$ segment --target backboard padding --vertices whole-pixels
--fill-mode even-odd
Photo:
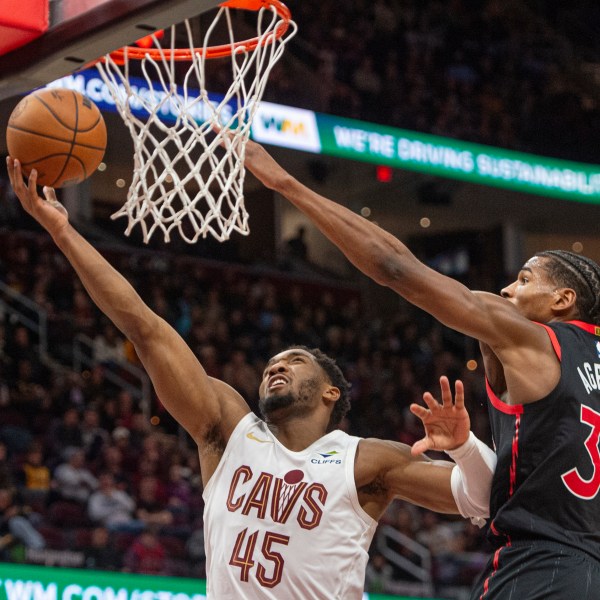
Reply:
[[[0,56],[0,100],[24,93],[72,73],[100,57],[140,38],[154,30],[165,28],[216,7],[220,0],[105,0],[105,2],[74,17],[54,25],[45,34],[21,48]]]

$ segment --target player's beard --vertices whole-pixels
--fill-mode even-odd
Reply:
[[[313,398],[319,386],[319,379],[316,377],[303,381],[300,385],[297,393],[291,391],[285,394],[271,393],[259,399],[259,409],[263,418],[268,419],[268,417],[276,411],[286,409],[286,416],[290,416],[303,415],[311,405]]]

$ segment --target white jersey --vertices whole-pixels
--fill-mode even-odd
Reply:
[[[250,412],[239,422],[229,440],[221,461],[204,491],[204,522],[207,563],[208,599],[213,600],[267,599],[280,600],[362,600],[368,551],[377,523],[359,505],[354,476],[354,461],[359,439],[338,430],[329,433],[301,452],[291,451],[284,447],[257,416]]]

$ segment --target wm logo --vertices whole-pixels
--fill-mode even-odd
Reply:
[[[263,118],[262,121],[265,130],[274,130],[284,134],[305,135],[306,132],[304,123],[300,122],[294,122],[288,119],[278,119],[274,117],[269,118]]]

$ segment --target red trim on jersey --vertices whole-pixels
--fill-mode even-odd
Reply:
[[[566,323],[572,324],[596,336],[600,336],[600,326],[599,326],[581,321],[573,320]]]
[[[510,405],[506,403],[499,399],[493,391],[486,376],[485,382],[486,384],[486,390],[490,401],[495,408],[506,414],[513,414],[517,415],[523,413],[523,405]]]
[[[515,418],[515,427],[511,449],[511,463],[509,477],[509,498],[513,495],[517,484],[516,477],[517,471],[518,449],[520,426],[521,416],[523,413],[523,405],[509,405],[501,401],[494,393],[486,377],[486,388],[490,401],[495,408],[506,414],[512,414]],[[509,535],[500,533],[496,527],[493,520],[490,524],[491,531],[497,536],[504,535],[507,541],[505,545],[497,549],[494,555],[492,564],[493,568],[489,576],[484,580],[483,587],[483,593],[480,595],[479,600],[484,600],[487,596],[489,589],[491,578],[495,575],[499,568],[500,554],[503,549],[511,546],[511,540]]]
[[[496,574],[499,568],[500,554],[502,550],[511,546],[511,541],[509,536],[505,536],[507,537],[507,543],[503,546],[497,549],[495,553],[494,553],[492,565],[493,565],[493,569],[489,576],[485,580],[483,584],[483,593],[480,595],[479,600],[484,600],[484,598],[487,594],[489,590],[490,581],[492,577]],[[495,535],[500,535],[495,526],[493,522],[490,524],[490,528]]]
[[[523,405],[510,405],[499,399],[493,391],[486,376],[486,388],[488,396],[493,406],[498,410],[506,414],[523,414]],[[535,322],[546,330],[558,359],[562,361],[562,352],[560,344],[554,331],[546,324]],[[573,324],[599,336],[600,334],[600,328],[580,321],[569,321]]]
[[[554,350],[560,362],[562,358],[562,352],[560,344],[555,333],[549,326],[542,323],[536,323],[543,327],[547,332],[549,336]]]
[[[511,453],[512,456],[510,472],[510,478],[509,497],[513,495],[515,489],[516,483],[516,474],[518,454],[518,449],[519,435],[521,415],[517,414],[515,417],[515,430],[512,442],[512,446]]]

